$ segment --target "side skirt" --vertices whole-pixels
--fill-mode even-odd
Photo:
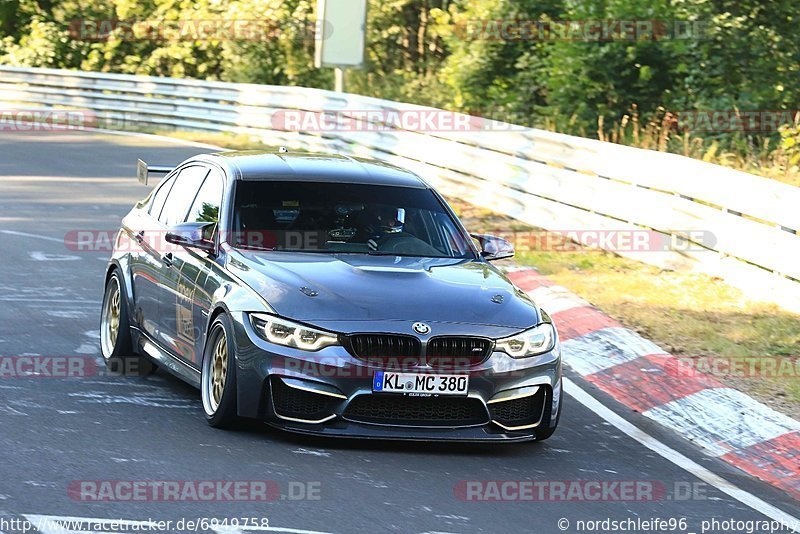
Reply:
[[[161,368],[180,379],[199,389],[201,386],[201,372],[193,367],[176,358],[160,346],[145,333],[134,327],[130,328],[137,330],[139,352],[146,355],[156,362]]]

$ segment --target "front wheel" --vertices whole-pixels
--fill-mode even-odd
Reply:
[[[128,376],[147,376],[155,370],[155,365],[147,358],[134,353],[132,344],[128,314],[128,308],[125,301],[121,275],[116,269],[112,274],[106,286],[102,308],[100,337],[101,351],[107,370],[113,374]]]
[[[204,351],[201,378],[201,392],[203,408],[208,424],[217,428],[232,428],[238,421],[237,411],[235,359],[235,344],[232,334],[233,330],[231,322],[227,315],[223,314],[216,318],[210,330]]]

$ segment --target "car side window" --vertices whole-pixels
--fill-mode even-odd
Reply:
[[[157,219],[160,215],[168,195],[175,181],[174,175],[161,184],[152,199],[148,213],[153,217]]]
[[[186,219],[186,222],[219,222],[220,209],[223,191],[223,178],[220,172],[216,169],[212,169],[206,178],[193,203]]]
[[[183,168],[176,178],[159,218],[160,222],[169,227],[183,222],[191,204],[196,196],[201,185],[208,172],[208,168],[196,165]]]

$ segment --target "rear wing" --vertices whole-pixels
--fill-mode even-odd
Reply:
[[[149,165],[141,159],[137,159],[137,175],[138,181],[144,185],[148,185],[148,179],[151,174],[156,174],[165,175],[169,173],[173,170],[173,167],[153,165]]]

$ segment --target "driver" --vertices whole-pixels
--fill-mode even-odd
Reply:
[[[381,233],[384,234],[400,233],[403,231],[405,222],[405,210],[402,208],[391,208],[387,207],[382,209],[383,213],[379,215],[380,227]]]
[[[366,242],[372,247],[377,245],[377,241],[387,235],[403,233],[405,222],[405,209],[401,208],[394,208],[387,206],[370,206],[358,213],[357,218],[357,231],[353,241],[360,242]]]

